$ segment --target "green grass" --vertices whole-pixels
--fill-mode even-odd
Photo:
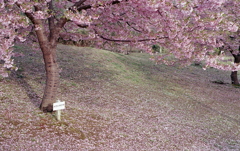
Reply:
[[[61,71],[60,75],[61,79],[58,94],[58,99],[66,101],[66,110],[63,111],[62,122],[57,122],[51,114],[44,114],[33,105],[39,103],[42,97],[45,81],[44,66],[40,52],[33,53],[29,48],[22,46],[15,46],[16,51],[23,52],[25,57],[15,58],[16,63],[20,70],[12,73],[11,77],[0,80],[0,91],[1,113],[0,119],[5,126],[0,127],[1,130],[6,130],[9,123],[13,124],[13,128],[23,131],[28,129],[33,136],[32,141],[38,141],[37,132],[47,127],[50,133],[55,130],[57,136],[64,135],[71,136],[77,139],[87,139],[97,147],[101,146],[107,140],[120,144],[123,139],[134,145],[140,143],[133,141],[137,134],[144,138],[145,145],[139,146],[145,147],[149,144],[165,150],[192,150],[191,146],[195,143],[196,146],[204,148],[204,144],[212,150],[223,149],[221,150],[240,149],[240,109],[239,95],[240,89],[237,89],[230,84],[229,72],[212,69],[205,71],[196,66],[190,66],[186,68],[182,68],[174,66],[157,65],[149,59],[150,55],[143,53],[132,53],[129,55],[124,55],[98,49],[59,45],[58,48],[58,60]],[[13,129],[0,133],[0,142],[8,143],[2,138],[12,135],[15,137]],[[224,81],[224,84],[214,83],[210,81]],[[49,135],[44,136],[42,133],[41,137],[46,137]],[[31,128],[31,124],[36,127]],[[27,106],[28,110],[24,110]],[[11,121],[8,117],[12,117]]]

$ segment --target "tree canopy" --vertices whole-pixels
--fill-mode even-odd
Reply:
[[[239,44],[240,30],[239,14],[240,0],[199,0],[137,0],[0,0],[0,28],[1,32],[0,39],[0,75],[7,78],[9,70],[17,70],[11,57],[18,54],[13,52],[13,47],[15,43],[22,42],[32,44],[31,40],[38,43],[43,54],[47,78],[46,86],[43,99],[43,105],[42,110],[52,111],[51,103],[54,102],[59,81],[59,74],[56,56],[56,50],[57,42],[60,37],[66,40],[78,41],[82,39],[91,39],[96,41],[96,47],[109,47],[103,44],[107,41],[118,43],[127,43],[134,47],[151,53],[153,44],[157,44],[164,48],[168,52],[162,54],[156,55],[154,59],[158,62],[170,65],[176,63],[187,65],[195,61],[205,61],[207,67],[214,67],[219,69],[236,71],[240,68],[238,64],[240,60]],[[217,56],[214,52],[217,48],[223,48],[227,50],[234,56],[235,60],[233,64],[220,64],[219,60],[224,59],[223,54]],[[81,29],[87,29],[83,35]]]
[[[49,37],[56,36],[52,39],[56,40],[60,33],[63,38],[78,41],[79,39],[94,38],[100,47],[103,41],[126,42],[139,48],[147,51],[151,48],[151,44],[156,43],[169,50],[169,54],[158,56],[157,60],[171,65],[173,62],[166,59],[171,54],[183,63],[188,63],[194,60],[206,60],[208,66],[212,66],[223,69],[231,70],[236,69],[232,66],[220,66],[215,62],[216,58],[207,54],[215,50],[213,49],[227,44],[234,51],[238,50],[239,42],[239,12],[239,0],[233,0],[228,1],[211,0],[207,1],[201,0],[196,0],[192,1],[184,0],[175,1],[171,0],[163,0],[159,1],[153,0],[149,1],[141,0],[112,0],[108,1],[104,0],[60,0],[56,1],[52,0],[39,0],[35,1],[27,0],[1,0],[0,9],[1,13],[0,18],[1,35],[0,40],[1,44],[0,55],[0,59],[4,60],[4,64],[1,68],[1,75],[8,76],[2,67],[7,68],[14,68],[11,56],[14,54],[11,49],[15,42],[29,40],[28,33],[41,31]],[[88,28],[87,35],[78,34],[78,28]],[[58,28],[59,31],[52,32],[51,28]],[[236,39],[232,40],[228,36],[232,36]]]

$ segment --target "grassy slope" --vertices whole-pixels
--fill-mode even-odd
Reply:
[[[15,59],[20,68],[18,72],[12,74],[10,78],[0,81],[0,150],[100,150],[172,150],[240,150],[240,112],[239,89],[227,84],[221,85],[210,82],[220,80],[230,84],[229,73],[212,69],[205,71],[198,67],[192,66],[187,68],[169,67],[162,65],[156,65],[150,61],[148,54],[139,54],[123,55],[97,49],[58,45],[61,74],[61,85],[59,91],[59,99],[66,102],[66,108],[63,113],[61,122],[57,122],[52,115],[43,113],[37,109],[41,99],[45,82],[43,63],[39,52],[34,53],[23,46],[15,47],[19,51],[24,51],[26,57]]]

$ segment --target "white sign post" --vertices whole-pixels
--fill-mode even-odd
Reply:
[[[58,121],[61,121],[61,110],[64,109],[65,109],[65,102],[62,102],[59,100],[58,99],[56,103],[53,103],[53,111],[56,111],[56,116]]]

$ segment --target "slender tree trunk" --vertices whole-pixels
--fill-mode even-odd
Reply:
[[[57,92],[57,91],[59,84],[59,73],[57,61],[56,51],[57,45],[57,41],[59,37],[59,34],[65,24],[68,20],[67,18],[62,18],[60,19],[56,22],[55,18],[53,17],[48,18],[48,23],[49,33],[46,31],[48,31],[45,27],[45,21],[40,19],[35,18],[35,16],[31,13],[25,13],[25,14],[32,22],[35,28],[36,35],[42,52],[45,65],[46,75],[46,84],[42,101],[40,108],[43,112],[52,112],[53,110],[53,103],[56,102]],[[50,11],[51,10],[53,10],[53,0],[48,3]],[[35,11],[37,11],[41,10],[41,7],[35,6],[34,5]],[[20,7],[21,7],[19,3],[18,5]]]
[[[239,85],[238,76],[237,75],[237,71],[232,71],[231,76],[231,78],[232,84],[237,85]]]
[[[43,53],[44,63],[45,61],[46,79],[46,84],[42,101],[40,108],[43,112],[52,112],[53,110],[53,103],[57,102],[56,101],[57,94],[57,90],[59,85],[59,73],[58,66],[55,53],[56,53],[56,47],[51,49],[50,53]]]
[[[232,71],[231,76],[231,78],[232,84],[237,85],[239,85],[238,74],[237,76],[237,71]],[[233,54],[234,59],[234,63],[240,63],[240,54],[235,55]]]
[[[43,29],[41,30],[37,30],[36,32],[41,50],[42,52],[45,65],[46,75],[46,83],[44,91],[44,93],[41,105],[40,104],[40,109],[44,112],[52,112],[53,110],[53,103],[57,102],[56,101],[57,90],[59,85],[59,73],[57,61],[56,50],[57,45],[56,40],[58,38],[53,37],[54,38],[48,38]],[[43,26],[43,25],[39,20],[35,20],[35,22]],[[59,34],[55,34],[56,36],[57,37],[58,35]],[[50,31],[53,32],[55,31]]]

